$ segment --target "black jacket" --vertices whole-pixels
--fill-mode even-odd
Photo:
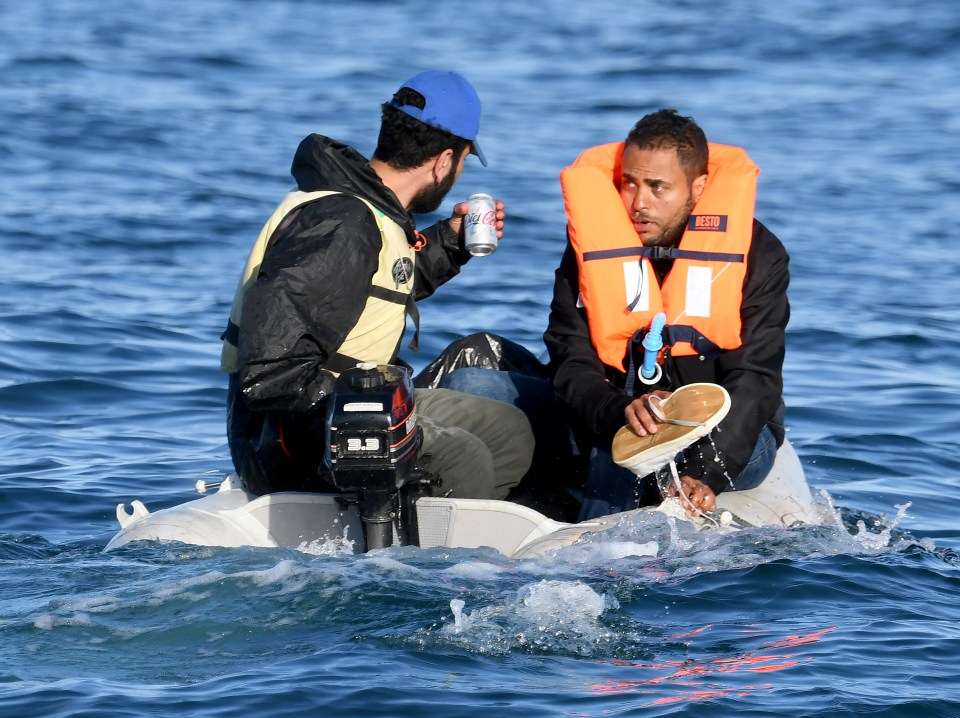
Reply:
[[[331,376],[323,368],[326,361],[342,343],[359,318],[371,290],[371,278],[377,269],[382,237],[368,207],[361,200],[344,194],[325,197],[304,207],[293,222],[270,241],[256,283],[245,294],[239,336],[239,386],[248,405],[254,409],[310,410],[330,389]],[[335,190],[364,197],[405,229],[411,245],[416,242],[414,222],[391,190],[382,183],[365,158],[346,145],[312,134],[299,145],[291,170],[301,191]],[[459,269],[471,256],[461,248],[458,236],[445,220],[424,231],[428,244],[417,254],[414,291],[416,300],[430,296],[438,286],[459,273]]]
[[[314,134],[302,140],[291,166],[300,191],[334,190],[346,193],[324,197],[304,206],[271,237],[256,282],[245,293],[238,335],[238,371],[230,377],[228,392],[228,437],[236,468],[255,492],[301,488],[316,475],[316,466],[323,448],[322,416],[335,379],[324,367],[355,325],[366,304],[383,242],[376,221],[366,204],[352,195],[363,196],[406,230],[409,243],[416,243],[414,220],[360,154],[345,144]],[[429,297],[437,287],[457,275],[470,256],[446,220],[423,231],[427,244],[416,256],[414,299]],[[287,465],[288,453],[297,459],[296,466]],[[287,483],[276,484],[278,475]]]
[[[672,390],[694,382],[711,382],[725,386],[731,397],[731,410],[715,432],[686,450],[684,473],[701,479],[717,493],[730,485],[724,473],[734,478],[745,468],[764,424],[770,426],[780,444],[783,439],[782,367],[785,351],[785,329],[790,315],[787,291],[789,282],[788,255],[778,238],[759,222],[755,221],[741,308],[742,346],[715,359],[667,356],[661,382],[652,388],[636,382],[637,395],[658,388]],[[585,310],[577,307],[579,284],[576,256],[568,244],[556,274],[548,328],[543,336],[550,356],[555,393],[584,452],[594,445],[608,448],[615,432],[625,423],[624,410],[633,398],[624,393],[626,374],[602,364],[591,343]],[[670,270],[672,260],[655,260],[655,268],[662,280]],[[718,452],[721,462],[712,460]]]

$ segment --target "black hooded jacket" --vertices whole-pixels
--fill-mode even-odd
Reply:
[[[239,370],[230,376],[227,406],[228,439],[235,466],[253,492],[307,489],[316,476],[323,449],[323,414],[334,385],[334,376],[324,368],[358,320],[366,304],[382,246],[381,232],[368,206],[356,196],[364,197],[404,229],[411,246],[417,242],[414,221],[360,153],[341,143],[313,133],[302,141],[293,159],[292,172],[301,191],[333,190],[345,193],[323,197],[291,212],[269,241],[257,279],[245,293],[237,341]],[[416,254],[414,299],[429,297],[439,286],[455,276],[470,257],[446,219],[423,231],[427,244]]]
[[[393,192],[384,185],[363,156],[347,146],[314,133],[300,143],[291,170],[301,191],[335,190],[346,194],[328,196],[308,204],[270,240],[257,280],[244,297],[238,345],[239,358],[238,381],[245,401],[251,409],[275,409],[297,412],[309,411],[330,391],[332,378],[323,365],[342,343],[361,315],[371,290],[371,278],[377,269],[382,240],[375,219],[367,206],[352,194],[366,198],[405,230],[411,246],[416,240],[414,223]],[[417,255],[414,291],[415,300],[425,298],[454,276],[471,255],[462,249],[458,236],[445,220],[422,232],[428,243]]]

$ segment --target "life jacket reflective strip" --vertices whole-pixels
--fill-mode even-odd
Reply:
[[[386,363],[392,361],[404,333],[406,312],[415,306],[412,297],[416,251],[409,243],[404,229],[364,198],[358,197],[373,212],[382,240],[377,269],[371,279],[371,290],[361,315],[341,345],[323,366],[336,375],[362,361]],[[293,191],[286,195],[264,225],[249,255],[234,297],[227,329],[222,337],[221,369],[228,374],[238,371],[237,347],[244,293],[255,283],[267,248],[273,235],[291,213],[307,204],[340,192],[330,191],[307,192]]]
[[[666,343],[674,357],[701,354],[707,346],[723,352],[741,346],[740,306],[752,233],[758,169],[741,148],[711,143],[709,149],[708,178],[677,249],[643,247],[618,191],[624,142],[598,146],[584,151],[571,166],[561,171],[561,183],[568,221],[568,235],[578,260],[581,300],[586,310],[592,342],[603,364],[625,371],[628,342],[637,331],[647,329],[654,315],[663,310],[667,317]],[[670,256],[675,262],[661,288],[649,259]]]

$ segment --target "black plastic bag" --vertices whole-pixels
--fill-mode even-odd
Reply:
[[[429,365],[414,377],[414,386],[418,388],[436,388],[443,377],[456,369],[468,367],[510,371],[545,378],[549,376],[547,368],[534,354],[519,344],[492,333],[481,332],[464,337],[453,342]]]

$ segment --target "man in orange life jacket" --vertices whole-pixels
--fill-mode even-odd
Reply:
[[[689,383],[710,382],[725,386],[731,397],[731,410],[715,432],[685,450],[679,464],[682,491],[696,510],[712,511],[719,491],[752,489],[763,481],[783,440],[782,367],[788,318],[788,255],[779,240],[753,216],[757,169],[741,149],[709,143],[693,119],[662,109],[639,120],[624,142],[588,149],[561,176],[568,219],[568,244],[557,272],[548,328],[544,337],[551,361],[555,394],[582,451],[590,456],[580,520],[660,502],[661,495],[653,476],[639,482],[631,472],[613,464],[609,453],[613,434],[626,423],[639,435],[657,432],[657,423],[648,409],[647,398],[654,392],[661,396]],[[642,356],[640,341],[659,310],[667,315],[659,381],[649,385],[636,380]]]

